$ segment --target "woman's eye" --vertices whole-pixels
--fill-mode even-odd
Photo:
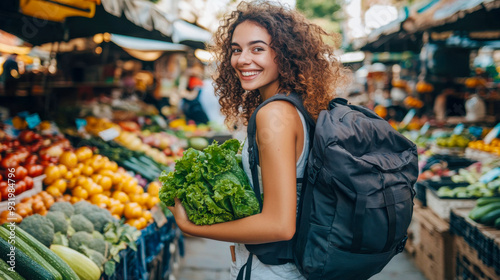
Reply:
[[[254,50],[256,52],[262,51],[265,50],[261,47],[255,47]]]
[[[242,51],[238,49],[232,49],[232,53],[238,53]]]

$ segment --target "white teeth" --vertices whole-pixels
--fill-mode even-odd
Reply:
[[[260,73],[256,71],[252,71],[250,72],[241,72],[243,76],[250,76],[259,74]]]

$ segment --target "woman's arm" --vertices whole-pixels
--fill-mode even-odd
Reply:
[[[296,157],[297,134],[303,134],[301,121],[294,106],[285,101],[275,101],[262,108],[257,115],[257,139],[259,150],[260,164],[262,171],[264,198],[263,209],[261,213],[233,221],[211,225],[197,226],[189,221],[183,207],[177,199],[175,207],[170,208],[174,214],[177,223],[181,230],[190,235],[231,242],[255,244],[286,240],[290,240],[295,232],[296,206]]]

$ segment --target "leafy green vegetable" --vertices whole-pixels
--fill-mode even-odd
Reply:
[[[168,206],[174,206],[174,198],[179,198],[183,205],[190,220],[198,225],[204,225],[225,222],[259,213],[259,205],[248,179],[241,166],[241,157],[237,154],[240,147],[239,140],[231,139],[220,145],[215,141],[201,152],[191,148],[185,151],[183,157],[176,161],[175,170],[169,173],[163,172],[158,179],[163,183],[160,192],[160,200]]]

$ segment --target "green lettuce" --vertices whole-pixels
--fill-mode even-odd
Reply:
[[[231,139],[220,145],[215,141],[201,152],[191,148],[185,151],[183,157],[176,161],[175,170],[168,173],[162,172],[159,179],[162,184],[160,191],[160,198],[168,207],[175,204],[174,199],[178,198],[182,203],[190,220],[197,225],[206,225],[234,220],[259,213],[259,204],[252,189],[247,176],[241,166],[241,157],[238,153],[240,146],[239,140]]]

